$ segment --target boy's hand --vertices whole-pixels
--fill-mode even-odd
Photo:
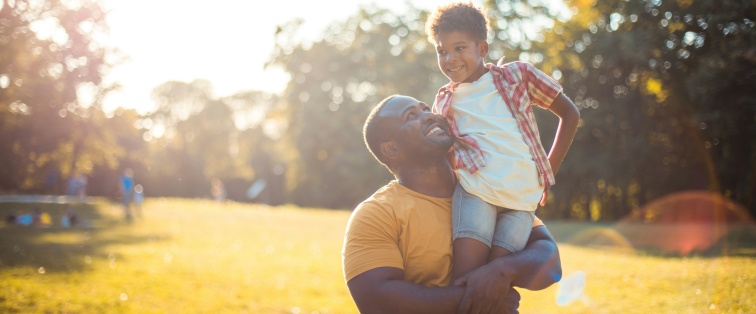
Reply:
[[[476,165],[478,168],[486,166],[485,160],[479,150],[463,141],[459,139],[455,139],[453,146],[454,147],[455,155],[463,161],[465,165]]]
[[[547,190],[544,190],[542,194],[542,195],[541,199],[539,203],[541,206],[545,206],[547,198],[548,193]]]

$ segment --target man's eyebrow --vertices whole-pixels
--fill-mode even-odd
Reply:
[[[423,104],[421,103],[419,103],[415,105],[410,106],[406,108],[402,111],[400,116],[404,117],[405,115],[408,111],[413,109],[419,104]]]

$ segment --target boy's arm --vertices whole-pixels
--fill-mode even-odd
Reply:
[[[559,281],[562,275],[561,262],[557,246],[546,226],[537,226],[533,228],[527,244],[524,250],[516,253],[501,257],[467,274],[455,281],[455,285],[466,284],[468,289],[460,305],[460,312],[466,312],[474,308],[475,304],[485,303],[487,299],[500,298],[500,290],[512,285],[531,290],[539,290],[544,289]]]
[[[566,96],[561,92],[554,100],[548,110],[555,114],[560,120],[559,124],[548,158],[553,174],[556,175],[567,152],[574,138],[580,117],[580,113],[574,103]]]

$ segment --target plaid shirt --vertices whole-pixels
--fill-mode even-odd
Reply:
[[[541,143],[538,129],[531,105],[537,105],[542,108],[547,109],[562,90],[561,86],[549,76],[535,68],[532,64],[521,62],[512,62],[502,65],[494,65],[489,63],[485,65],[491,73],[497,89],[503,101],[515,118],[524,141],[528,146],[539,173],[539,182],[547,191],[549,186],[555,185],[555,178],[545,151]],[[484,166],[483,155],[476,140],[466,134],[460,134],[458,127],[453,115],[452,100],[454,90],[458,83],[450,82],[439,90],[433,106],[433,111],[442,115],[447,119],[453,135],[460,141],[473,148],[473,150],[455,149],[454,152],[457,165],[468,169],[470,173],[476,172],[480,166]]]

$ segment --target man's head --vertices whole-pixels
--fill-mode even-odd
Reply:
[[[439,158],[443,159],[453,143],[453,138],[449,135],[447,123],[442,116],[432,113],[428,105],[408,96],[394,95],[388,97],[382,101],[371,111],[363,127],[363,134],[366,145],[370,151],[378,161],[386,166],[393,172],[396,167],[405,163],[412,163],[426,161],[430,158]]]
[[[488,52],[488,45],[486,41],[488,32],[488,19],[481,9],[470,3],[459,2],[439,6],[427,19],[425,27],[430,41],[434,44],[437,54],[439,69],[453,82],[473,82],[486,72],[484,59]]]

